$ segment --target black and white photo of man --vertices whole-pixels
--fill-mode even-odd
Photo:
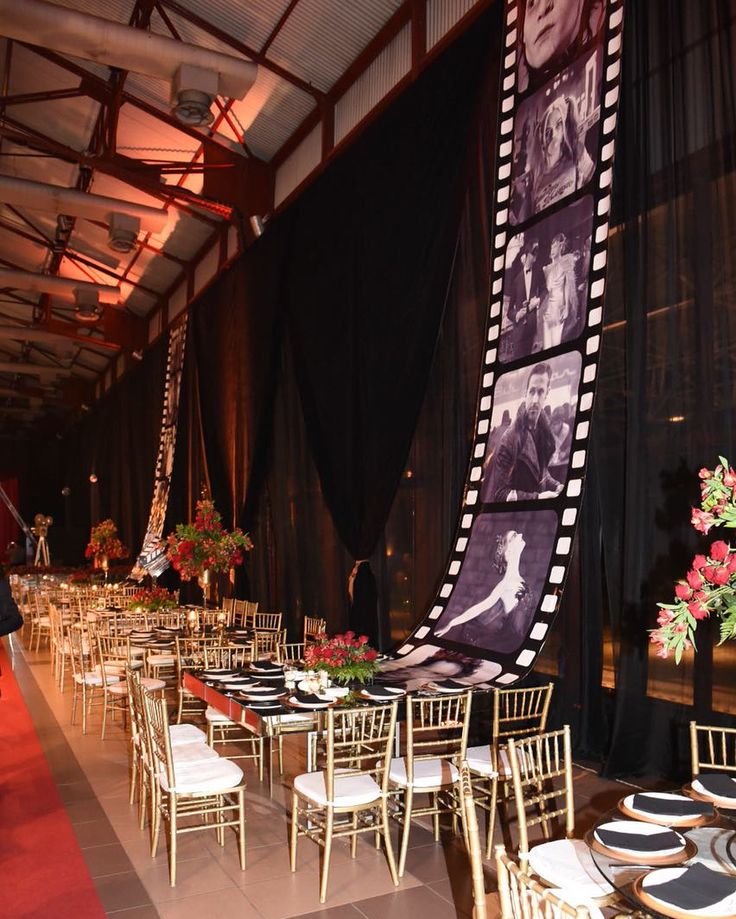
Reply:
[[[579,352],[573,352],[502,375],[496,386],[492,430],[489,443],[493,440],[493,432],[510,405],[515,405],[511,423],[487,454],[480,498],[486,503],[541,500],[557,497],[564,485],[564,479],[555,478],[550,471],[550,463],[557,454],[557,443],[551,426],[552,409],[567,403],[567,411],[572,414],[572,406],[577,400],[581,361]],[[558,473],[568,471],[566,463],[555,468]]]

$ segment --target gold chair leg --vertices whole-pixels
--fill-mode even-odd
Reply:
[[[351,858],[355,860],[357,853],[357,832],[352,833],[350,843],[350,848]],[[352,826],[354,831],[357,831],[358,824],[358,812],[354,810],[352,818]]]
[[[490,859],[492,854],[493,841],[498,793],[498,777],[494,777],[489,780],[490,784],[490,792],[489,811],[487,821],[487,835],[485,855],[486,859]]]
[[[296,861],[298,834],[298,795],[294,792],[292,796],[291,830],[290,837],[290,868],[292,872],[296,872]]]
[[[170,886],[174,887],[176,883],[176,868],[177,846],[177,808],[176,795],[169,793],[169,858]]]
[[[438,793],[436,792],[431,793],[432,805],[434,811],[433,816],[433,836],[435,842],[439,842],[440,838],[439,806],[438,799]]]
[[[405,790],[404,805],[404,823],[402,833],[398,872],[399,877],[403,878],[408,847],[410,829],[413,798],[413,790],[409,787]]]
[[[332,808],[328,808],[326,816],[325,833],[325,839],[320,887],[320,902],[324,903],[326,899],[333,835],[333,824],[334,816]]]
[[[398,887],[399,881],[391,837],[388,812],[388,803],[385,797],[382,802],[382,833],[385,844],[386,854],[393,883]]]
[[[238,802],[239,812],[238,816],[239,824],[238,840],[239,852],[239,857],[241,870],[245,870],[246,866],[246,837],[245,814],[245,804],[244,789],[241,788],[238,792]]]

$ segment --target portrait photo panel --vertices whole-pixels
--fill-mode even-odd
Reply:
[[[435,638],[503,654],[513,653],[522,645],[531,627],[545,583],[557,528],[557,513],[540,509],[522,512],[505,512],[493,514],[480,514],[475,521],[460,575],[445,609],[433,627]]]
[[[568,66],[557,76],[519,105],[514,124],[514,146],[511,181],[512,185],[509,220],[512,224],[518,225],[586,186],[593,176],[597,162],[600,113],[600,93],[602,50],[598,48]]]
[[[606,0],[519,0],[520,16],[517,45],[517,90],[521,92],[539,87],[555,73],[580,56],[584,51],[602,38],[603,26],[605,22]]]
[[[405,655],[381,663],[381,668],[377,678],[377,682],[403,685],[407,690],[412,691],[429,682],[438,680],[451,679],[475,685],[487,682],[498,676],[502,669],[496,662],[438,646],[430,642],[416,647]]]
[[[484,462],[481,489],[481,502],[486,503],[542,500],[556,497],[563,489],[568,471],[581,372],[581,356],[578,350],[504,373],[496,382],[490,432]]]
[[[548,349],[578,337],[584,329],[589,281],[591,241],[593,218],[593,198],[586,196],[513,236],[507,247],[503,292],[502,321],[499,356],[501,361],[507,363]]]

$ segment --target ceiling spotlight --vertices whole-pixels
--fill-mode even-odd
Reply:
[[[140,361],[144,360],[143,359],[143,351],[139,349],[132,351],[132,356],[135,360]]]
[[[120,213],[114,212],[109,215],[108,247],[116,252],[125,253],[131,252],[135,247],[140,229],[140,218]]]
[[[92,485],[97,484],[98,480],[98,478],[95,473],[91,473],[89,477],[89,481]]]
[[[79,322],[88,323],[95,323],[102,317],[102,313],[99,303],[99,298],[97,292],[92,290],[77,288],[75,292],[76,309],[75,310],[75,317]]]
[[[188,64],[182,64],[177,71],[172,84],[172,103],[174,115],[180,122],[192,126],[207,126],[215,119],[210,109],[218,91],[218,73]]]
[[[253,215],[249,217],[249,224],[255,237],[258,238],[263,234],[265,223],[264,219],[258,215]]]

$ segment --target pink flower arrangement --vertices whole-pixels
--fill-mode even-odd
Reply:
[[[305,648],[304,661],[308,669],[326,671],[330,677],[338,682],[346,683],[351,680],[370,681],[378,670],[378,652],[369,646],[367,635],[356,636],[352,630],[342,634],[336,635],[331,639],[324,635]]]
[[[680,662],[683,653],[695,647],[695,634],[698,622],[714,614],[720,619],[720,643],[736,637],[736,550],[722,539],[711,543],[708,555],[696,554],[685,578],[676,584],[674,604],[659,603],[658,628],[650,631],[650,639],[657,647],[657,657],[666,658],[673,652],[676,663]],[[725,458],[720,457],[720,463],[713,471],[703,467],[698,474],[701,480],[701,507],[692,509],[691,522],[695,529],[706,535],[713,526],[736,527],[736,473]]]
[[[167,555],[173,566],[180,574],[183,580],[201,577],[204,571],[225,572],[243,562],[245,553],[253,548],[252,539],[237,528],[228,533],[223,527],[221,516],[216,510],[211,500],[202,500],[197,503],[195,521],[191,524],[177,524],[175,532],[167,536]]]
[[[133,595],[129,604],[129,609],[136,609],[141,608],[151,612],[166,608],[172,608],[178,606],[178,598],[177,594],[162,587],[153,587],[149,588],[142,588]]]

